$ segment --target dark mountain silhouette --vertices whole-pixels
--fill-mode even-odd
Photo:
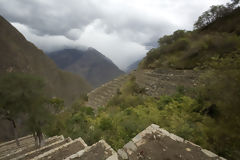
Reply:
[[[54,52],[48,54],[49,56],[60,68],[70,72],[75,73],[85,78],[88,82],[92,84],[92,86],[96,87],[117,77],[122,74],[124,74],[124,72],[122,71],[109,59],[95,49],[93,48],[88,48],[87,50],[67,49],[62,50]]]

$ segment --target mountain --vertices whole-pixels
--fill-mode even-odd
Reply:
[[[109,59],[95,49],[93,48],[88,48],[87,50],[67,49],[62,50],[53,52],[48,54],[49,57],[62,69],[70,72],[75,73],[85,78],[92,86],[96,87],[109,81],[125,73],[122,71]]]
[[[33,44],[27,41],[24,36],[6,20],[0,16],[0,75],[7,72],[23,72],[27,73],[34,74],[41,77],[45,80],[46,84],[47,92],[50,96],[55,96],[64,99],[66,104],[70,104],[74,99],[79,97],[81,94],[86,93],[91,90],[91,87],[84,79],[77,75],[60,70],[52,60]]]
[[[46,95],[58,97],[63,99],[66,105],[70,105],[74,100],[78,98],[83,94],[85,94],[91,90],[91,86],[84,79],[77,75],[60,70],[53,61],[34,45],[26,40],[23,35],[6,20],[0,16],[0,76],[7,72],[22,72],[36,75],[40,77],[45,81],[46,85]],[[0,133],[0,141],[8,139],[13,137],[12,127],[9,123],[9,121],[1,119],[0,122],[0,128],[5,131]],[[24,126],[25,125],[20,118],[16,121],[19,128],[19,136],[23,135],[27,133]]]
[[[126,72],[128,73],[138,68],[138,64],[143,60],[141,59],[139,60],[138,60],[134,62],[127,67]]]

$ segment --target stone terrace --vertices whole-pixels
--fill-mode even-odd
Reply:
[[[87,106],[93,107],[95,109],[99,108],[98,107],[106,105],[109,100],[116,94],[118,89],[121,88],[122,85],[126,80],[128,76],[127,75],[123,75],[119,77],[107,83],[106,83],[90,92],[88,95],[88,101],[86,105]]]
[[[126,80],[132,75],[136,77],[136,81],[138,85],[146,90],[147,95],[156,97],[162,95],[169,94],[173,94],[179,86],[183,86],[186,88],[190,88],[196,86],[199,73],[196,72],[192,70],[159,70],[155,69],[157,70],[138,70],[131,73],[130,74],[121,76],[99,87],[92,91],[88,94],[88,101],[86,105],[86,106],[90,106],[96,109],[103,106],[107,104],[110,99],[115,95],[116,95],[118,89],[120,89]]]
[[[41,148],[34,148],[33,145],[35,143],[23,143],[25,147],[21,147],[17,149],[12,150],[14,141],[9,142],[0,144],[0,150],[5,152],[0,159],[1,160],[68,160],[136,160],[225,160],[225,159],[207,150],[203,149],[199,146],[182,138],[170,133],[167,131],[154,124],[152,124],[133,138],[133,139],[116,152],[103,140],[101,140],[93,145],[89,146],[80,138],[73,140],[70,138],[66,138],[66,139],[62,136],[56,136],[46,139],[46,144]],[[20,142],[25,142],[32,138],[32,136],[28,136],[20,139]]]
[[[173,94],[179,86],[182,86],[186,88],[192,88],[192,87],[197,85],[197,81],[199,73],[196,72],[192,70],[141,70],[131,73],[136,76],[136,81],[139,85],[140,87],[145,88],[147,94],[151,96],[158,96],[168,94]]]

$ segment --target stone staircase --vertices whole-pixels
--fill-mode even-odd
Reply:
[[[88,94],[88,101],[86,104],[86,106],[94,107],[92,108],[96,109],[102,106],[106,105],[111,98],[117,93],[117,89],[121,88],[121,87],[128,78],[128,77],[133,76],[132,75],[136,77],[136,81],[139,86],[143,88],[145,88],[146,92],[147,95],[156,97],[161,95],[168,94],[173,94],[176,90],[178,86],[183,86],[186,88],[190,88],[197,85],[197,80],[199,75],[199,71],[198,73],[192,70],[163,70],[157,69],[155,70],[138,70],[126,75],[123,75],[99,87],[92,91]]]
[[[51,137],[46,139],[46,143],[43,147],[39,148],[34,147],[34,141],[32,141],[33,136],[27,136],[20,139],[21,147],[16,147],[15,142],[11,141],[4,143],[0,143],[0,153],[1,155],[0,160],[128,160],[167,160],[165,159],[174,160],[225,160],[225,159],[207,150],[203,149],[199,146],[182,138],[170,133],[167,131],[154,124],[152,124],[133,138],[133,139],[116,152],[103,140],[101,140],[93,145],[89,146],[80,138],[73,140],[70,138],[65,138],[62,136],[57,136]]]
[[[15,152],[19,152],[20,150],[24,150],[27,146],[32,145],[34,142],[34,137],[31,135],[26,136],[21,138],[19,138],[20,146],[20,147],[17,146],[15,142],[15,140],[10,141],[3,143],[0,144],[0,158],[1,160],[3,156],[4,157],[9,154],[14,154]]]
[[[87,147],[83,150],[80,151],[65,159],[66,160],[116,160],[118,159],[118,155],[117,154],[104,140],[100,140],[100,141],[96,143],[89,147]]]

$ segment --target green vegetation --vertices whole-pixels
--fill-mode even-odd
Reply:
[[[153,49],[149,52],[140,65],[141,68],[161,68],[184,69],[207,69],[206,64],[210,63],[214,59],[220,59],[227,58],[232,55],[240,55],[240,37],[235,34],[229,33],[222,33],[200,34],[197,32],[189,32],[182,30],[178,30],[173,33],[173,35],[165,36],[159,40],[160,48]]]
[[[194,25],[194,28],[197,29],[201,29],[205,27],[219,19],[224,17],[232,13],[234,9],[236,9],[239,3],[239,0],[231,0],[231,3],[227,3],[226,5],[210,6],[212,7],[207,11],[206,11],[199,17],[197,21]]]
[[[240,10],[234,7],[232,11],[227,14],[215,19],[202,28],[191,32],[182,30],[175,31],[172,35],[162,37],[159,41],[159,47],[151,50],[141,63],[139,69],[171,68],[172,69],[193,69],[200,72],[199,85],[192,90],[185,93],[186,89],[179,86],[175,95],[167,95],[156,98],[150,97],[144,94],[145,90],[139,87],[136,83],[134,77],[131,77],[105,107],[101,108],[96,112],[89,108],[84,107],[83,99],[75,103],[73,107],[57,115],[57,118],[45,129],[48,135],[64,134],[73,138],[82,137],[89,145],[101,139],[105,139],[113,148],[117,149],[121,147],[138,133],[154,122],[163,128],[214,152],[229,159],[238,159],[240,154],[240,116],[239,118],[240,110],[240,46],[239,27],[238,22]],[[225,25],[221,25],[219,30],[215,28],[217,24],[224,24],[225,21],[230,23]],[[213,9],[219,10],[212,7],[209,12],[214,13]],[[235,19],[232,25],[230,19]],[[240,1],[233,1],[234,4]]]
[[[233,55],[240,55],[240,21],[239,17],[240,13],[239,0],[234,0],[230,3],[228,3],[224,6],[212,6],[211,9],[203,13],[199,18],[195,25],[196,30],[192,31],[179,30],[174,32],[172,35],[167,35],[159,39],[159,47],[153,49],[149,51],[144,59],[140,64],[139,68],[148,69],[161,68],[184,69],[208,69],[205,65],[213,60],[211,59],[219,59],[226,58]]]
[[[25,121],[26,126],[24,126],[35,135],[37,145],[40,146],[44,143],[43,140],[43,135],[42,128],[55,116],[51,113],[57,113],[51,111],[60,111],[63,101],[56,98],[52,99],[45,97],[44,90],[45,85],[42,79],[36,76],[22,73],[7,73],[2,75],[0,79],[0,97],[1,95],[0,104],[0,114],[1,118],[9,120],[12,124],[14,129],[14,133],[17,145],[19,145],[18,139],[18,135],[16,121],[19,117],[20,118]]]
[[[116,95],[109,102],[106,106],[101,108],[97,111],[84,106],[87,96],[83,94],[71,107],[65,108],[63,100],[56,98],[45,98],[42,94],[42,83],[35,78],[15,75],[15,78],[4,78],[0,80],[0,111],[1,115],[8,119],[13,119],[17,117],[22,113],[27,114],[27,123],[30,130],[39,133],[43,132],[49,136],[60,135],[69,136],[73,138],[81,137],[90,145],[101,139],[105,139],[114,149],[120,148],[136,135],[152,123],[154,123],[165,129],[229,159],[238,159],[240,155],[240,106],[240,49],[239,24],[232,29],[229,29],[235,25],[228,23],[225,29],[223,24],[220,30],[211,31],[217,24],[223,23],[234,17],[239,19],[239,8],[235,8],[226,15],[218,16],[209,23],[205,24],[197,30],[191,32],[182,30],[175,31],[172,35],[165,36],[159,39],[159,47],[151,50],[141,63],[140,68],[149,69],[161,68],[182,69],[193,69],[200,72],[199,85],[191,91],[179,86],[176,93],[172,95],[166,95],[155,98],[147,96],[144,89],[138,86],[135,77],[131,77],[118,91]],[[210,13],[213,15],[222,8],[213,8],[203,14],[203,17]],[[237,0],[228,5],[240,3]],[[236,24],[237,20],[232,22]]]
[[[87,93],[91,90],[91,86],[81,77],[68,72],[65,72],[59,69],[53,61],[45,54],[35,46],[31,43],[26,40],[22,34],[18,31],[8,22],[4,18],[0,16],[0,26],[1,30],[0,35],[0,45],[1,43],[0,52],[0,57],[1,57],[0,61],[1,65],[0,70],[0,76],[8,72],[18,72],[32,74],[36,75],[40,77],[44,80],[46,87],[45,94],[51,97],[58,97],[64,100],[65,104],[71,105],[74,100],[78,98],[82,94]]]
[[[240,111],[238,106],[239,101],[234,94],[239,94],[240,76],[238,70],[226,71],[230,74],[237,71],[238,78],[219,73],[212,70],[202,74],[202,82],[209,82],[208,85],[202,85],[194,90],[195,96],[191,97],[185,95],[182,87],[178,87],[178,92],[173,95],[156,98],[146,96],[140,87],[136,83],[134,77],[130,78],[119,91],[117,95],[111,100],[105,108],[101,108],[95,114],[91,108],[84,107],[82,99],[78,102],[70,109],[57,115],[55,121],[46,128],[47,134],[51,136],[58,134],[62,134],[74,138],[81,137],[90,145],[101,139],[105,139],[114,149],[119,149],[137,134],[154,122],[167,130],[210,150],[227,158],[234,159],[238,156],[240,136],[239,115]],[[232,81],[232,86],[228,85],[227,79]]]

